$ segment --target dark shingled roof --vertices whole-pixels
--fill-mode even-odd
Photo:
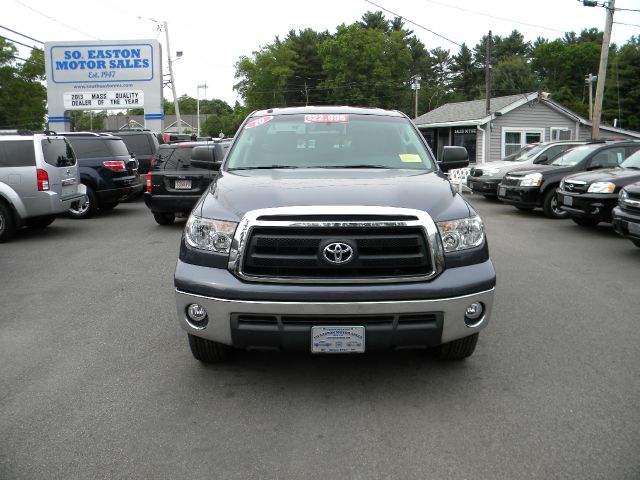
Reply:
[[[450,122],[465,122],[482,119],[486,117],[486,99],[452,103],[448,103],[437,108],[418,117],[414,122],[417,125],[436,124]],[[524,93],[520,94],[500,97],[491,98],[491,112],[501,110],[511,104],[521,100],[532,93]]]

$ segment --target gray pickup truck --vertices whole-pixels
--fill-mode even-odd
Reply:
[[[437,163],[423,138],[407,116],[395,111],[341,107],[307,107],[264,110],[252,113],[241,126],[215,179],[191,212],[183,234],[174,280],[179,323],[188,335],[192,354],[202,362],[224,361],[234,349],[304,350],[314,353],[357,353],[383,349],[422,348],[436,353],[442,358],[456,360],[472,355],[480,332],[487,324],[491,315],[496,277],[489,253],[482,220],[470,205],[452,188],[443,171],[469,165],[465,149],[450,146]]]

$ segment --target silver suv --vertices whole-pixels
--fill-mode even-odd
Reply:
[[[15,234],[16,229],[25,226],[32,228],[45,228],[55,220],[55,215],[66,212],[70,207],[84,197],[86,190],[79,180],[79,173],[74,152],[68,141],[62,136],[47,133],[35,134],[30,132],[0,131],[0,243],[9,239]]]

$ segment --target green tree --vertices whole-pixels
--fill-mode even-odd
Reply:
[[[514,55],[504,58],[493,70],[492,77],[492,96],[501,96],[529,92],[537,90],[538,86],[538,82],[526,59],[520,56]]]
[[[473,58],[471,51],[464,42],[458,53],[452,57],[450,68],[452,78],[451,87],[454,92],[454,98],[457,100],[472,100],[480,98],[480,94],[484,80],[484,74],[483,70],[479,69]]]
[[[12,43],[0,37],[0,128],[11,129],[22,129],[39,130],[43,128],[46,106],[46,90],[42,83],[44,76],[44,55],[41,49],[33,48],[27,60],[20,64],[16,61],[17,49]]]
[[[98,131],[105,130],[106,128],[107,111],[71,111],[69,115],[71,118],[72,131]]]

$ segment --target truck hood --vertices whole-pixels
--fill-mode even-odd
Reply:
[[[271,169],[267,170],[222,171],[193,210],[196,214],[209,218],[232,221],[239,221],[246,212],[257,209],[294,206],[326,205],[375,206],[410,208],[425,211],[436,221],[448,220],[468,217],[471,212],[465,200],[453,190],[447,179],[439,173],[410,170],[325,169]]]
[[[632,183],[636,181],[640,181],[640,170],[623,168],[611,168],[609,169],[601,169],[577,174],[567,177],[567,179],[584,181],[588,184],[596,182],[608,182],[624,184]]]
[[[528,174],[535,173],[558,172],[562,170],[571,171],[573,168],[573,166],[564,166],[542,165],[532,165],[534,164],[522,168],[518,168],[514,170],[509,171],[509,176],[520,177]]]

